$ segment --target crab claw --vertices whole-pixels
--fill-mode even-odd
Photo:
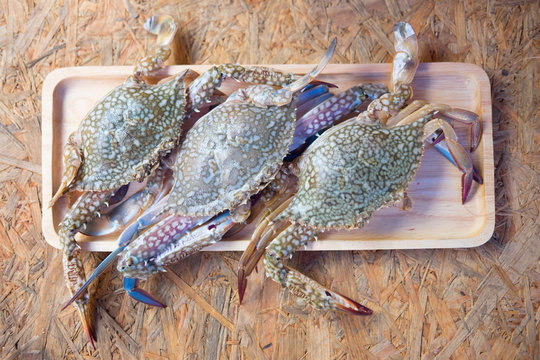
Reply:
[[[143,24],[143,28],[149,32],[157,36],[157,41],[156,41],[159,46],[165,46],[170,44],[174,38],[176,31],[176,25],[173,18],[168,15],[156,15],[147,19],[145,23]]]
[[[444,111],[442,115],[446,116],[452,120],[466,125],[470,127],[469,134],[469,140],[470,146],[469,151],[472,152],[477,148],[480,142],[482,134],[482,123],[479,117],[476,113],[462,109],[457,108],[453,108]]]
[[[456,163],[455,163],[451,153],[450,152],[446,143],[441,140],[444,140],[444,136],[442,133],[429,145],[433,147],[450,162],[457,167]],[[473,164],[472,174],[474,182],[475,180],[479,184],[483,184],[483,180],[482,176],[476,167]]]
[[[86,224],[86,228],[80,230],[87,236],[100,236],[109,234],[124,228],[135,219],[145,217],[140,214],[147,214],[146,209],[153,205],[158,204],[161,200],[167,196],[174,184],[174,179],[172,175],[172,170],[167,169],[163,172],[163,176],[158,175],[154,178],[150,179],[145,187],[124,200],[127,190],[125,186],[121,187],[123,194],[118,194],[120,190],[116,192],[113,200],[109,201],[111,205],[119,202],[124,201],[105,215],[96,218]],[[121,195],[123,197],[118,199]]]
[[[465,203],[471,188],[474,176],[474,168],[472,160],[469,154],[461,144],[457,140],[457,136],[453,128],[447,120],[449,116],[450,112],[446,111],[442,112],[435,111],[431,112],[437,117],[425,124],[424,129],[425,134],[432,134],[440,129],[444,134],[445,141],[452,163],[463,173],[461,181],[462,185],[462,204]],[[417,114],[429,109],[422,108],[416,112]],[[438,137],[434,139],[437,141]]]
[[[138,287],[138,279],[132,278],[124,277],[123,282],[123,286],[129,296],[138,301],[148,305],[163,308],[167,306],[158,301],[155,297],[144,290]]]
[[[395,25],[394,32],[395,54],[393,62],[392,77],[392,86],[395,86],[399,84],[410,84],[414,76],[419,63],[417,38],[415,33],[410,24],[404,22],[400,22]]]
[[[463,172],[461,180],[462,194],[462,204],[466,203],[472,185],[473,179],[473,164],[469,154],[458,142],[452,139],[447,138],[446,141],[450,153],[458,169]]]

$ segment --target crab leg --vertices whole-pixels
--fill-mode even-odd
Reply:
[[[111,192],[88,192],[79,197],[59,226],[59,232],[58,232],[60,243],[63,253],[63,262],[64,276],[69,290],[72,295],[85,283],[85,275],[80,256],[80,249],[74,239],[75,234],[79,228],[83,227],[85,223],[95,217],[95,211],[104,205],[111,196]],[[93,347],[95,347],[93,333],[89,321],[87,317],[88,311],[89,296],[86,292],[82,297],[75,302],[74,305],[78,312],[80,317],[86,334]]]
[[[75,295],[77,290],[83,287],[86,278],[80,257],[80,250],[74,238],[75,234],[87,227],[88,223],[92,224],[95,218],[101,216],[101,210],[109,205],[110,200],[115,197],[115,193],[108,191],[100,192],[87,192],[80,196],[65,216],[59,227],[59,236],[60,242],[63,252],[64,274],[68,288],[72,296]],[[162,179],[164,176],[162,171],[156,171],[156,175],[150,178],[148,186],[143,189],[135,199],[139,207],[144,209],[160,195],[159,186],[152,186],[156,183],[162,185]],[[94,340],[87,317],[88,306],[89,298],[87,292],[73,304],[78,311],[88,336],[92,344]],[[137,216],[138,211],[133,211],[128,215],[122,215],[117,224],[112,225],[113,228],[119,226],[119,223],[126,223]],[[165,182],[164,185],[169,188],[173,185]],[[128,205],[134,205],[128,200]],[[99,229],[94,226],[94,232]]]
[[[297,108],[296,115],[298,120],[305,115],[309,111],[333,96],[328,90],[328,86],[322,84],[320,85],[312,86],[309,83],[302,91],[297,98]]]
[[[135,299],[149,305],[158,306],[164,306],[150,294],[141,290],[137,287],[135,278],[143,278],[159,271],[165,271],[164,267],[177,262],[186,257],[198,252],[203,248],[221,240],[226,233],[237,223],[235,217],[226,212],[206,221],[194,218],[187,218],[175,215],[169,216],[153,227],[126,248],[118,265],[118,270],[125,274],[124,287],[129,295]],[[249,216],[249,210],[245,216]]]
[[[128,198],[123,200],[121,204],[115,207],[109,212],[99,217],[93,219],[84,226],[80,231],[86,235],[91,236],[101,236],[109,234],[123,228],[137,218],[152,204],[159,202],[165,195],[169,193],[174,183],[172,174],[172,170],[158,168],[153,175],[149,177],[144,188],[136,192]],[[115,204],[110,199],[107,205]]]
[[[279,229],[287,225],[270,243],[266,250],[264,260],[264,264],[266,271],[266,275],[290,290],[295,295],[304,299],[312,306],[317,309],[324,309],[339,310],[358,315],[368,315],[372,314],[372,310],[358,303],[353,300],[323,286],[312,279],[289,267],[283,265],[283,259],[292,256],[292,253],[300,247],[307,245],[307,242],[316,238],[316,231],[307,226],[305,226],[295,223],[289,224],[285,221],[278,221],[270,226],[265,232],[273,233],[277,231],[273,228]]]
[[[67,142],[65,146],[63,158],[64,172],[61,180],[61,184],[49,203],[49,207],[52,207],[61,196],[68,190],[70,185],[75,178],[82,163],[82,156],[81,151],[79,147],[78,142],[75,138],[75,133],[72,133],[68,138]]]
[[[174,38],[177,28],[175,23],[172,17],[167,15],[149,17],[143,26],[150,33],[157,35],[157,47],[154,54],[140,59],[136,65],[133,74],[125,82],[145,83],[145,78],[163,68],[164,63],[169,57],[171,53],[170,44]]]
[[[275,235],[276,228],[272,228],[273,231],[265,231],[274,218],[290,204],[293,199],[293,195],[289,195],[284,201],[274,201],[272,205],[267,210],[267,214],[261,218],[257,227],[248,246],[242,255],[241,259],[239,260],[237,273],[238,275],[238,284],[239,302],[242,303],[247,285],[247,279],[266,250],[266,248]]]
[[[293,151],[300,147],[304,142],[308,138],[321,130],[331,126],[336,120],[341,119],[358,109],[365,100],[369,99],[373,100],[388,92],[387,88],[379,84],[365,84],[355,86],[339,94],[332,97],[310,110],[297,121],[293,141],[289,147],[289,151]]]

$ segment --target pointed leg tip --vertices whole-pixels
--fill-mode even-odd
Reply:
[[[354,315],[366,316],[371,315],[373,314],[373,310],[354,301],[350,299],[346,299],[349,301],[346,305],[336,304],[336,308],[341,311]]]
[[[483,178],[479,171],[475,168],[477,167],[473,167],[473,180],[477,182],[478,184],[482,185],[483,183]]]
[[[129,296],[135,300],[143,303],[148,305],[163,308],[167,306],[158,300],[152,295],[146,291],[142,289],[137,287],[137,280],[130,278],[124,278],[124,288]]]
[[[82,325],[87,338],[91,345],[94,350],[96,350],[96,344],[95,346],[96,339],[94,335],[93,331],[87,318],[85,309],[78,308],[79,312],[78,310],[80,316]]]
[[[239,270],[238,275],[238,290],[239,300],[239,304],[242,304],[247,284],[247,280],[245,277],[244,272],[243,270]]]
[[[354,315],[369,315],[373,314],[373,310],[345,296],[335,292],[328,292],[326,293],[330,293],[335,300],[334,305],[336,309]]]
[[[473,178],[472,173],[464,173],[462,176],[462,204],[463,206],[466,202],[470,192],[472,185]]]

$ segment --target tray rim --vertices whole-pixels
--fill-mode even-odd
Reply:
[[[432,71],[436,70],[439,74],[454,73],[457,67],[480,84],[479,105],[482,110],[483,133],[484,191],[485,222],[482,231],[472,237],[460,238],[412,239],[377,239],[337,240],[327,239],[310,242],[305,250],[319,251],[324,250],[368,250],[462,248],[477,247],[487,242],[491,237],[495,229],[494,173],[491,90],[488,76],[482,68],[474,64],[455,62],[438,62],[434,63],[421,63],[417,72]],[[44,138],[43,134],[53,134],[53,95],[55,89],[63,80],[80,77],[88,77],[89,73],[98,73],[103,77],[116,77],[130,74],[134,66],[82,66],[55,69],[45,77],[42,89],[42,167],[48,167],[52,162],[52,153],[53,137]],[[52,179],[46,177],[47,173],[43,171],[42,182],[42,228],[45,239],[52,247],[60,248],[52,221],[52,211],[46,207],[52,195]],[[344,69],[362,71],[371,68],[381,72],[390,73],[391,64],[330,64],[324,70],[323,75],[344,74]],[[249,242],[248,240],[221,241],[202,250],[204,251],[243,251]],[[96,242],[86,241],[80,243],[82,249],[89,251],[108,252],[116,249],[116,243],[109,241]],[[212,65],[172,65],[164,68],[157,76],[168,76],[188,68],[200,71],[208,69]],[[262,64],[286,71],[304,73],[305,69],[314,66],[311,64]]]

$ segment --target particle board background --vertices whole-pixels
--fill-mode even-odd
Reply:
[[[537,1],[444,1],[384,0],[312,2],[299,0],[249,1],[105,1],[47,0],[38,2],[10,0],[0,2],[0,266],[0,356],[4,359],[94,358],[111,359],[448,359],[484,359],[539,358],[540,282],[540,228],[539,77],[540,7]],[[486,245],[472,249],[386,251],[300,252],[290,263],[328,286],[359,300],[365,299],[376,314],[366,318],[313,310],[269,280],[264,280],[262,268],[251,277],[243,306],[238,305],[235,270],[240,253],[203,253],[192,257],[143,284],[170,306],[162,311],[133,302],[121,289],[118,272],[109,270],[91,290],[95,297],[95,325],[98,342],[95,352],[87,343],[74,310],[59,311],[68,296],[63,283],[60,252],[46,244],[41,233],[41,117],[41,84],[51,70],[65,66],[133,64],[154,42],[140,27],[147,16],[156,13],[169,13],[179,22],[174,64],[245,63],[315,63],[331,37],[336,36],[341,40],[333,63],[389,63],[393,54],[391,32],[396,20],[409,20],[418,34],[421,61],[462,61],[480,65],[489,75],[492,85],[497,217],[494,236]],[[104,254],[85,254],[85,263],[93,269]]]

